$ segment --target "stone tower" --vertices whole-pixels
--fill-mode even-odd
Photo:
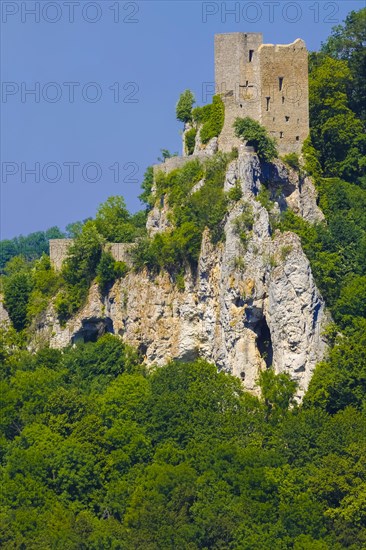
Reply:
[[[215,71],[216,93],[220,93],[225,104],[225,124],[219,139],[219,149],[229,151],[233,146],[237,146],[240,142],[234,135],[232,125],[236,118],[248,116],[256,120],[266,127],[270,135],[276,139],[279,152],[282,155],[292,152],[300,153],[303,142],[309,133],[308,80],[308,55],[304,41],[299,39],[288,45],[263,44],[262,33],[229,33],[215,35]]]

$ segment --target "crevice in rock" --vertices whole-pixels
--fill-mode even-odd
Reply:
[[[139,353],[142,357],[146,356],[147,350],[148,350],[148,346],[145,342],[141,342],[138,347],[138,351]]]
[[[191,362],[197,360],[200,356],[198,348],[190,348],[192,349],[187,349],[178,356],[180,357],[176,357],[175,360],[179,362]]]
[[[74,344],[81,342],[87,343],[90,342],[95,342],[102,336],[106,333],[114,333],[113,322],[109,317],[101,318],[94,317],[92,318],[82,320],[82,327],[73,335],[71,339],[71,343]]]
[[[318,322],[318,318],[321,307],[321,305],[320,301],[318,301],[314,309],[313,318],[313,330],[314,330]]]
[[[265,315],[261,319],[258,323],[255,330],[256,330],[257,338],[256,344],[259,352],[262,358],[265,362],[268,369],[272,365],[273,357],[273,350],[270,330],[266,321]]]
[[[251,329],[256,331],[257,327],[258,327],[263,315],[262,309],[258,307],[252,305],[253,303],[253,299],[246,300],[247,306],[245,310],[245,317],[244,326]]]
[[[236,297],[234,301],[234,305],[239,308],[239,307],[243,307],[244,306],[246,302],[245,301],[242,297],[238,296],[239,297]]]

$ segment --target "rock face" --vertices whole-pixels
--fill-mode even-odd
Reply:
[[[4,307],[3,302],[3,297],[0,293],[0,325],[5,326],[10,322],[8,313]]]
[[[246,152],[243,147],[237,160],[232,161],[228,167],[225,184],[226,191],[240,183],[243,195],[228,214],[225,224],[225,241],[216,245],[212,245],[208,231],[204,234],[199,262],[195,274],[187,267],[184,290],[179,290],[171,277],[166,273],[154,277],[146,272],[137,273],[130,271],[125,278],[117,281],[107,297],[101,299],[96,285],[91,288],[88,302],[82,311],[63,328],[59,325],[51,307],[40,331],[50,342],[52,347],[62,347],[80,338],[91,340],[106,331],[118,334],[127,342],[140,350],[148,365],[162,365],[171,359],[191,360],[199,356],[216,363],[219,368],[239,376],[248,390],[256,391],[256,381],[259,371],[272,364],[276,372],[287,372],[299,383],[298,398],[304,394],[316,363],[324,356],[325,344],[321,335],[326,318],[324,304],[314,282],[308,260],[302,250],[299,238],[293,233],[276,233],[271,235],[268,212],[256,198],[264,179],[270,177],[270,190],[276,189],[277,200],[274,212],[290,206],[305,218],[314,221],[323,217],[316,205],[315,193],[310,180],[302,186],[296,173],[288,170],[280,161],[271,169],[261,166],[256,155]],[[166,212],[160,212],[157,206],[151,213],[148,225],[152,233],[166,229]],[[246,224],[247,239],[241,238],[241,224]]]

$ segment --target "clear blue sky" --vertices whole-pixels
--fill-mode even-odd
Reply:
[[[265,43],[288,43],[299,37],[304,39],[309,50],[317,50],[335,24],[340,23],[351,10],[364,7],[365,1],[350,0],[330,2],[244,1],[240,2],[152,1],[129,2],[112,0],[90,2],[86,0],[2,1],[1,60],[3,87],[1,101],[2,120],[1,135],[1,238],[8,238],[57,225],[63,228],[68,223],[94,215],[98,205],[111,195],[122,194],[132,212],[139,209],[139,187],[146,167],[156,161],[162,147],[181,152],[180,124],[175,119],[175,104],[180,92],[189,87],[195,92],[198,103],[202,103],[202,85],[213,81],[213,36],[221,32],[263,32]],[[36,168],[38,183],[28,170]],[[37,96],[25,92],[35,88]],[[240,11],[230,13],[236,6]],[[100,176],[99,181],[90,181]]]

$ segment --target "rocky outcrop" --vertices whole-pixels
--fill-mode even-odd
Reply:
[[[163,198],[160,203],[155,205],[150,212],[148,217],[146,226],[149,235],[153,236],[155,233],[168,230],[172,227],[168,217],[169,209],[167,203]]]
[[[5,308],[3,304],[4,300],[3,296],[0,293],[0,324],[1,326],[5,326],[10,322],[8,313]]]
[[[281,210],[289,208],[296,214],[302,217],[307,221],[311,223],[319,222],[324,220],[324,215],[317,205],[317,194],[311,178],[291,168],[277,159],[269,164],[264,164],[261,171],[263,178],[268,182],[268,186],[273,200],[277,201]]]
[[[146,272],[130,272],[115,284],[108,295],[102,299],[96,286],[91,287],[88,302],[82,311],[62,329],[51,309],[41,331],[54,347],[62,347],[80,338],[93,339],[106,331],[118,334],[127,342],[139,349],[148,365],[162,365],[172,359],[191,360],[199,356],[216,363],[219,368],[239,376],[247,389],[255,391],[258,372],[272,364],[276,372],[287,372],[299,382],[298,397],[302,396],[307,387],[314,367],[324,354],[325,344],[322,338],[322,328],[326,320],[324,303],[314,282],[309,263],[302,250],[299,238],[293,232],[271,234],[268,211],[256,200],[266,174],[256,155],[248,153],[243,148],[237,160],[232,161],[228,167],[225,184],[226,191],[240,183],[243,196],[229,212],[225,221],[225,240],[217,245],[212,245],[208,231],[204,232],[199,262],[196,272],[186,269],[184,290],[179,290],[172,277],[167,273],[154,276]],[[275,175],[270,185],[277,188],[277,210],[290,206],[306,217],[322,217],[316,206],[314,190],[305,192],[295,173],[286,175],[286,167],[276,163],[274,170]],[[150,214],[149,227],[154,232],[167,229],[167,212],[157,206]],[[239,226],[247,223],[246,232],[249,237],[243,240]]]

